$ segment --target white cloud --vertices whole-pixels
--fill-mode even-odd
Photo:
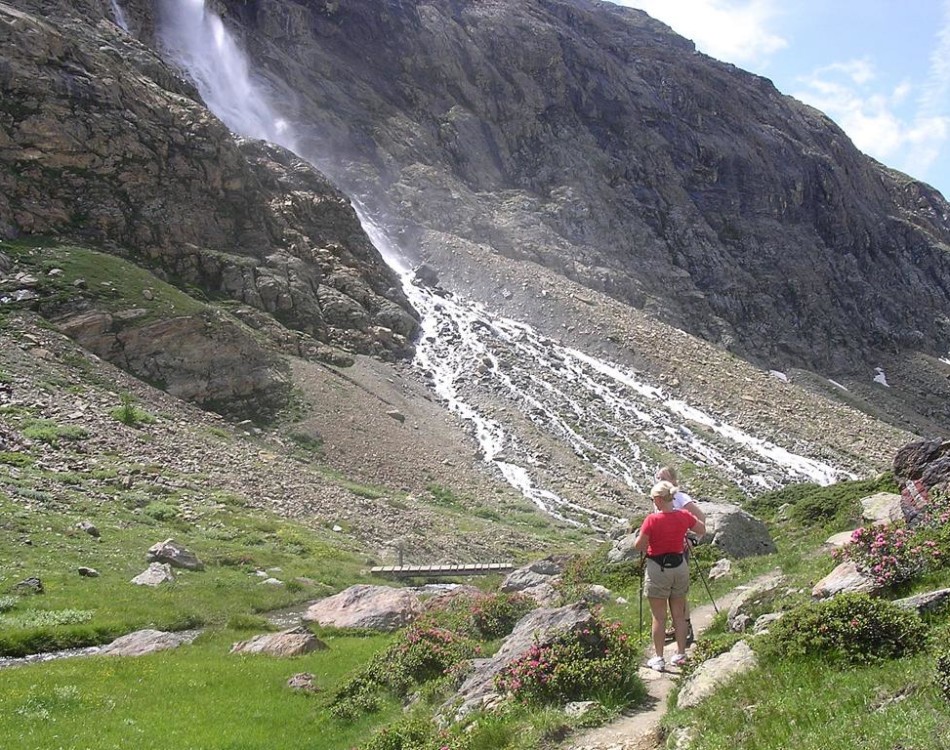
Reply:
[[[937,35],[937,45],[930,56],[930,67],[928,79],[922,88],[922,93],[920,99],[920,111],[926,115],[938,114],[946,110],[948,95],[950,91],[950,0],[944,0],[943,25]]]
[[[772,22],[780,13],[780,4],[775,0],[612,0],[618,4],[640,9],[671,27],[679,34],[691,39],[700,51],[718,59],[744,65],[761,61],[771,54],[787,46],[787,41],[769,28]]]
[[[792,95],[825,112],[843,128],[858,148],[884,162],[893,164],[913,175],[922,176],[940,156],[942,148],[950,133],[950,118],[920,110],[911,118],[900,115],[900,107],[913,90],[909,82],[902,82],[889,91],[875,89],[876,77],[873,65],[867,60],[854,60],[834,63],[816,70],[807,78],[801,80],[805,88]]]

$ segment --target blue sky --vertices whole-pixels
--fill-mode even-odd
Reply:
[[[842,127],[861,150],[885,164],[935,186],[950,200],[950,0],[611,0],[615,3],[642,9],[694,43],[703,53],[771,79],[779,90],[820,109]]]

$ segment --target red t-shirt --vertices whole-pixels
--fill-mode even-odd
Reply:
[[[641,532],[650,536],[646,555],[655,556],[670,553],[682,553],[684,549],[684,540],[686,532],[695,525],[697,519],[689,513],[681,510],[674,510],[667,513],[658,512],[648,515],[641,528]]]

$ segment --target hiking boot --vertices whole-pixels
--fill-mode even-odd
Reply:
[[[675,641],[675,630],[671,628],[665,631],[665,642],[669,643]]]
[[[656,656],[648,660],[647,666],[654,671],[661,672],[665,670],[665,659],[661,656]]]

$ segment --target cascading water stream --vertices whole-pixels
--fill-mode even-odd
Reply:
[[[117,0],[111,0],[111,7],[113,15],[113,18],[117,26],[127,33],[129,33],[130,29],[127,18],[123,9]]]
[[[468,394],[474,389],[516,407],[539,433],[561,442],[586,463],[636,489],[645,490],[638,477],[649,483],[654,467],[644,455],[643,445],[657,445],[690,461],[712,465],[745,490],[773,488],[794,480],[827,484],[846,474],[827,464],[799,456],[772,443],[754,437],[644,383],[628,370],[547,339],[525,324],[496,316],[477,303],[415,283],[409,263],[358,201],[353,202],[364,228],[389,265],[400,275],[406,296],[423,317],[415,361],[445,405],[472,429],[485,461],[495,465],[505,480],[543,510],[570,523],[597,526],[614,517],[558,495],[550,489],[537,486],[531,468],[539,461],[504,422],[485,413]],[[167,51],[194,80],[208,107],[237,134],[268,140],[294,150],[293,132],[269,104],[262,85],[254,81],[246,58],[218,17],[204,8],[203,0],[161,0],[163,9],[160,34]],[[696,434],[687,423],[702,425],[715,439]],[[314,164],[318,160],[297,154]]]
[[[294,151],[295,145],[291,130],[285,120],[276,115],[264,92],[264,85],[252,79],[247,57],[228,32],[218,16],[205,8],[204,0],[160,0],[160,39],[167,52],[189,74],[208,108],[236,134],[268,141]]]

